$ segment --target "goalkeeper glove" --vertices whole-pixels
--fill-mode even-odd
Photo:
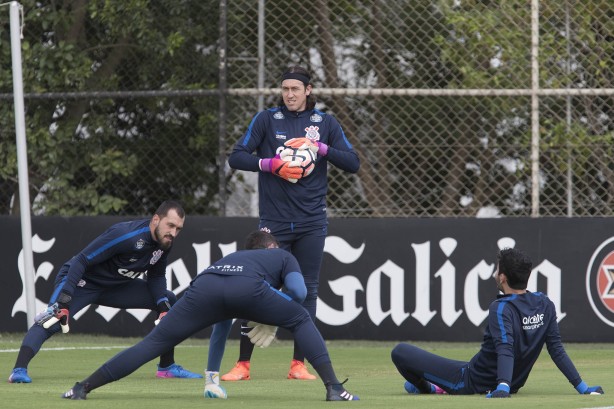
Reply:
[[[320,156],[326,156],[328,152],[328,145],[318,141],[313,141],[305,137],[299,138],[293,138],[284,143],[285,146],[290,147],[297,149],[309,149],[313,152]]]
[[[57,302],[49,306],[35,317],[35,322],[39,325],[46,329],[50,328],[52,326],[58,322],[60,322],[61,328],[63,333],[68,333],[69,331],[68,318],[69,320],[69,311],[66,305]]]
[[[254,328],[250,331],[247,335],[252,343],[256,346],[263,348],[268,347],[272,342],[276,335],[277,327],[258,323],[251,321],[247,325]]]
[[[272,173],[292,183],[296,183],[302,176],[303,171],[300,167],[300,162],[296,161],[285,161],[280,158],[274,157],[275,158],[260,159],[260,171]]]
[[[604,394],[603,388],[600,386],[588,386],[583,380],[579,385],[574,388],[581,394],[592,395],[599,395]]]
[[[157,326],[163,317],[167,314],[171,307],[170,303],[166,300],[164,300],[157,305],[157,310],[159,314],[157,319],[153,323]]]
[[[510,388],[508,384],[501,382],[503,383],[499,383],[496,389],[486,395],[486,398],[509,398],[511,397],[509,392]]]

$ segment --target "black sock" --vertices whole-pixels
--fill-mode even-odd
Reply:
[[[295,341],[294,346],[294,348],[293,359],[299,361],[304,362],[305,358],[304,354],[302,352],[299,347],[297,343]]]
[[[28,365],[32,358],[36,355],[33,350],[33,349],[27,346],[21,346],[18,355],[17,360],[16,358],[15,368],[27,368]]]
[[[169,351],[165,353],[160,356],[159,367],[162,368],[166,368],[170,366],[175,363],[174,356],[174,348]]]
[[[101,367],[81,382],[85,387],[86,392],[90,392],[92,390],[100,387],[104,385],[113,381]]]
[[[422,378],[414,385],[417,387],[421,394],[431,394],[432,390],[431,387],[431,383],[427,381],[423,378]]]
[[[317,372],[320,377],[322,381],[326,386],[333,385],[339,385],[341,384],[337,378],[333,368],[331,361],[319,364],[317,366],[313,366],[315,371]]]
[[[254,348],[254,346],[247,335],[251,330],[252,328],[247,326],[247,321],[242,321],[241,324],[240,350],[239,361],[250,361]]]

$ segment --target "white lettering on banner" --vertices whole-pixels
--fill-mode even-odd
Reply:
[[[342,310],[336,310],[330,307],[319,298],[317,300],[317,318],[321,321],[328,325],[337,326],[348,324],[359,316],[364,308],[356,306],[356,295],[358,291],[363,291],[363,287],[358,278],[351,276],[344,276],[339,279],[328,281],[331,291],[335,294],[342,297],[343,303]]]
[[[430,309],[430,242],[426,242],[421,244],[410,244],[414,250],[416,262],[415,271],[415,293],[416,305],[412,316],[425,327],[437,312]]]
[[[362,307],[356,307],[356,293],[363,290],[363,286],[357,278],[352,276],[345,276],[335,280],[327,281],[333,293],[342,297],[343,305],[341,311],[336,310],[327,305],[321,298],[317,298],[317,318],[326,324],[337,326],[344,325],[352,321],[359,316],[362,311]],[[336,236],[330,236],[326,238],[324,252],[328,253],[343,264],[351,264],[358,260],[364,251],[365,245],[363,242],[359,248],[354,248],[341,238]]]
[[[400,267],[388,259],[384,264],[370,275],[367,284],[366,297],[367,312],[373,323],[379,325],[386,317],[391,316],[393,321],[398,327],[408,318],[410,314],[404,311],[404,270]],[[383,274],[390,278],[390,310],[385,312],[382,308],[381,283]]]
[[[44,253],[48,251],[52,248],[55,242],[55,237],[47,241],[43,240],[36,234],[32,238],[32,251],[35,253]],[[39,278],[42,278],[47,281],[50,275],[53,271],[54,266],[50,263],[45,261],[40,264],[35,270],[34,285]],[[22,294],[16,301],[13,306],[11,317],[14,317],[16,313],[20,312],[27,313],[27,307],[25,290],[25,284],[22,287]],[[25,269],[23,250],[22,248],[18,256],[18,268],[22,283],[25,283]],[[47,303],[36,299],[35,304],[36,311],[42,311],[47,307]]]
[[[496,266],[481,259],[464,277],[463,292],[464,310],[456,307],[457,270],[449,259],[457,247],[457,240],[447,237],[440,240],[438,244],[446,259],[435,273],[431,275],[431,242],[417,243],[408,243],[415,255],[415,308],[411,314],[405,310],[406,295],[405,291],[407,274],[404,268],[387,259],[367,276],[366,289],[359,278],[353,275],[346,275],[320,285],[328,285],[333,294],[341,298],[342,305],[340,310],[331,307],[319,297],[317,301],[317,318],[326,325],[339,326],[349,324],[363,313],[363,307],[358,306],[359,292],[365,295],[366,313],[373,324],[379,326],[388,316],[399,327],[411,316],[424,327],[438,314],[437,310],[432,309],[430,297],[432,278],[439,278],[441,285],[441,299],[440,312],[442,321],[450,328],[464,312],[471,323],[477,327],[485,320],[489,312],[481,307],[478,290],[483,282],[491,279]],[[166,271],[168,287],[178,294],[187,289],[193,277],[211,264],[211,242],[192,244],[196,257],[196,271],[191,271],[180,258],[167,265]],[[561,308],[561,288],[562,274],[561,269],[545,259],[534,268],[528,284],[529,291],[536,291],[539,276],[544,276],[547,282],[546,293],[555,305],[559,323],[566,315]],[[366,247],[364,242],[356,249],[339,236],[330,236],[326,238],[324,251],[340,263],[350,265],[357,262],[362,256]],[[55,244],[55,238],[45,241],[35,234],[32,239],[33,252],[41,254],[49,251]],[[40,279],[48,280],[55,266],[44,260],[35,271],[35,282]],[[121,309],[100,306],[95,311],[107,321],[112,320]],[[26,312],[25,288],[13,306],[12,317],[18,312]],[[390,308],[384,310],[382,287],[383,281],[390,284]],[[237,250],[237,242],[218,245],[223,257]],[[151,311],[145,309],[127,309],[141,323]],[[504,237],[497,241],[498,248],[513,247],[515,242],[512,238]],[[24,267],[23,252],[19,253],[18,260],[19,273],[24,283]],[[46,307],[46,302],[36,299],[36,309],[41,310]],[[77,319],[88,310],[88,305],[71,319]],[[176,287],[172,288],[173,283],[177,283]]]
[[[537,291],[537,285],[538,277],[540,274],[547,278],[547,282],[546,293],[555,306],[557,317],[557,322],[560,322],[567,314],[563,313],[561,307],[561,283],[562,279],[561,274],[561,269],[556,266],[547,260],[543,260],[539,265],[533,268],[532,273],[529,279],[527,287],[528,290],[533,292]]]
[[[478,294],[480,280],[492,280],[492,275],[494,271],[494,264],[489,264],[482,260],[475,267],[470,270],[465,279],[464,294],[465,309],[469,319],[476,327],[480,325],[484,319],[488,316],[488,310],[483,310],[480,305]]]
[[[440,269],[433,276],[441,278],[441,311],[442,319],[447,326],[451,327],[454,323],[462,314],[463,310],[456,310],[456,300],[455,296],[456,290],[456,270],[452,263],[448,260],[446,260]],[[457,245],[457,241],[450,238],[444,238],[439,243],[440,247],[446,256],[449,257],[455,249]]]

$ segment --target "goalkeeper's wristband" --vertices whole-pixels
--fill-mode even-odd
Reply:
[[[158,313],[162,313],[167,312],[169,311],[171,307],[170,302],[166,299],[164,299],[158,303],[156,308]]]
[[[319,156],[325,157],[328,153],[329,147],[327,144],[320,142],[316,142],[318,147],[317,154]]]

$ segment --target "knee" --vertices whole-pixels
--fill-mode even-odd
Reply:
[[[403,360],[405,355],[403,351],[405,350],[405,344],[401,343],[399,343],[392,349],[391,353],[391,357],[392,361],[396,364],[402,361]]]

